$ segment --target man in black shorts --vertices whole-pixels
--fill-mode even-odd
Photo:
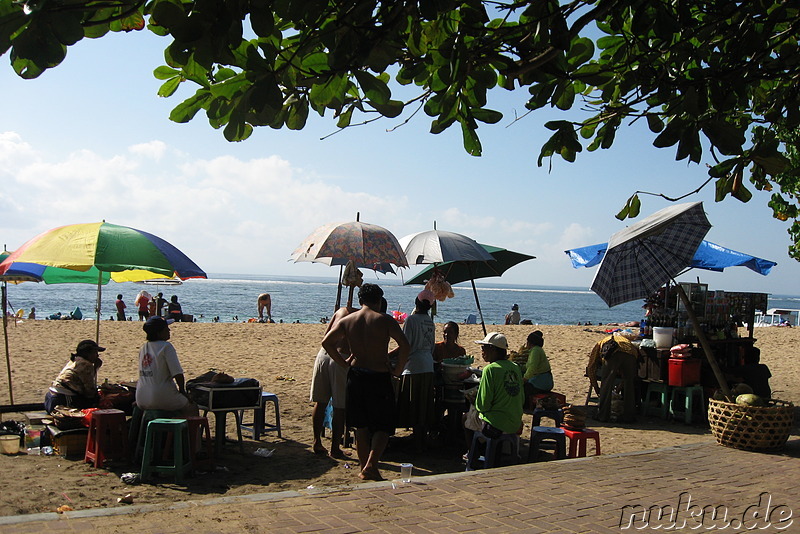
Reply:
[[[388,443],[389,436],[394,433],[395,401],[391,375],[402,373],[409,353],[409,344],[398,323],[390,316],[379,312],[383,291],[379,286],[367,283],[360,288],[358,297],[361,308],[341,319],[328,331],[322,342],[323,348],[338,364],[349,368],[346,395],[346,416],[347,424],[356,428],[356,448],[361,468],[359,477],[364,480],[383,480],[377,466]],[[398,361],[393,372],[389,364],[388,347],[390,338],[398,344]],[[351,355],[344,355],[339,350],[340,343],[344,339],[349,345]]]

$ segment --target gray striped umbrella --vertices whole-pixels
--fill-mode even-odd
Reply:
[[[611,307],[623,303],[648,297],[690,265],[695,253],[711,226],[704,212],[702,202],[694,202],[669,206],[614,234],[609,241],[606,254],[593,280],[591,289]]]

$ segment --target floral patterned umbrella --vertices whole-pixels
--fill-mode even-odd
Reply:
[[[359,221],[359,216],[357,213],[356,221],[326,224],[316,229],[291,254],[290,259],[299,262],[307,261],[340,266],[340,270],[351,261],[356,267],[371,269],[382,273],[394,272],[391,266],[404,267],[408,266],[405,254],[396,237],[388,230],[380,226]],[[340,277],[336,308],[340,305],[342,271]]]

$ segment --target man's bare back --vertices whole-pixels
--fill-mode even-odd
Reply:
[[[399,358],[403,365],[397,364],[401,371],[409,353],[409,346],[404,334],[395,320],[389,316],[375,311],[365,304],[359,310],[341,318],[328,332],[322,342],[322,346],[335,361],[341,365],[348,366],[347,355],[339,352],[340,342],[345,341],[349,344],[351,359],[350,365],[380,372],[391,372],[388,357],[388,350],[389,340],[393,339],[397,342],[399,349]]]

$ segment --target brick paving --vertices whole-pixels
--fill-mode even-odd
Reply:
[[[385,482],[360,484],[352,488],[329,491],[284,492],[181,502],[170,505],[146,505],[0,518],[0,534],[55,533],[190,533],[194,534],[239,532],[260,533],[466,533],[470,532],[597,533],[648,531],[800,532],[800,439],[794,438],[780,454],[746,452],[707,443],[625,454],[509,466],[494,469],[418,478],[411,484]]]

